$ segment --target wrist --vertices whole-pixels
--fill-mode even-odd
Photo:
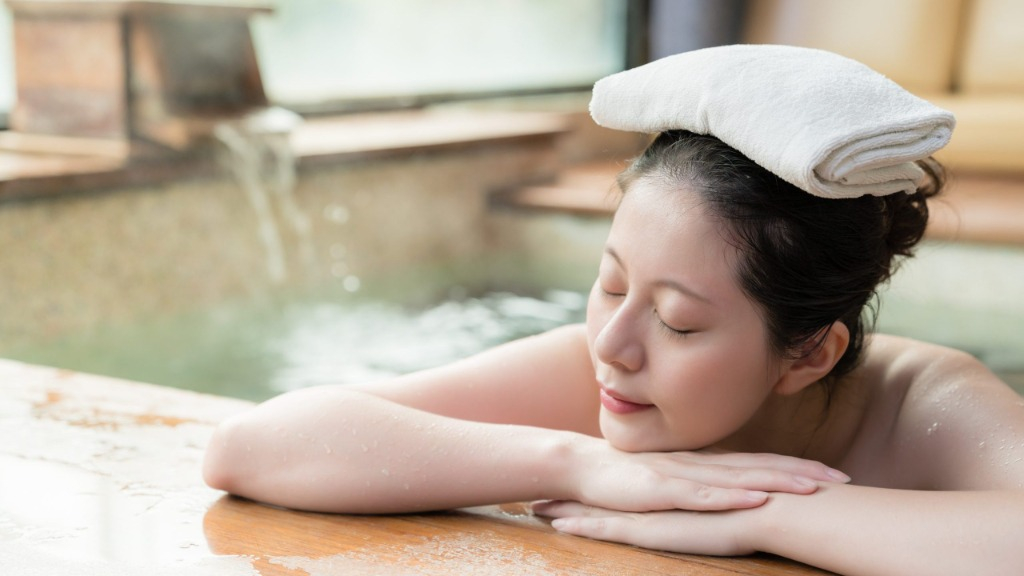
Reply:
[[[544,499],[579,501],[582,471],[588,460],[588,455],[593,452],[592,447],[595,442],[602,442],[599,439],[573,432],[563,432],[552,436],[551,441],[543,452],[543,460],[546,466],[546,476],[549,480],[548,485],[550,489],[544,495]]]
[[[782,493],[777,492],[770,495],[764,504],[758,507],[744,511],[744,513],[749,512],[749,516],[740,529],[738,537],[746,547],[760,552],[773,553],[779,548],[779,539],[785,536],[787,531],[785,510],[789,500],[796,498],[808,498],[812,495],[805,495]]]

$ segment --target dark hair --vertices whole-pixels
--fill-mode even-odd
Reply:
[[[814,196],[779,178],[715,137],[682,131],[662,132],[618,179],[624,193],[635,180],[658,177],[673,185],[692,187],[712,215],[726,222],[726,238],[741,252],[737,273],[741,287],[761,311],[767,327],[770,348],[784,358],[805,357],[822,344],[829,328],[839,320],[850,330],[850,345],[823,383],[832,385],[858,365],[862,354],[865,332],[872,331],[877,311],[875,290],[895,272],[898,256],[910,256],[923,235],[929,217],[926,199],[938,193],[944,181],[943,167],[931,159],[919,163],[929,177],[928,182],[912,194],[899,193],[878,197],[868,195],[852,199],[827,199]]]

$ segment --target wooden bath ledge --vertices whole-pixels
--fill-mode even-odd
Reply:
[[[483,147],[530,143],[549,147],[572,127],[571,116],[564,113],[460,109],[439,107],[431,109],[358,114],[311,118],[301,123],[289,137],[299,170],[311,165],[335,164],[459,151],[472,151]],[[135,186],[149,186],[192,178],[224,177],[228,173],[214,161],[216,146],[212,138],[199,143],[194,150],[175,151],[144,141],[117,141],[18,134],[0,129],[0,201]],[[216,123],[206,119],[205,124],[212,126]]]
[[[0,360],[0,551],[4,575],[38,574],[199,575],[459,575],[571,575],[634,574],[788,576],[825,574],[821,571],[775,557],[717,558],[660,553],[557,534],[522,505],[493,506],[442,513],[375,517],[315,514],[278,509],[232,497],[204,486],[199,474],[204,447],[217,421],[250,405],[244,401]]]

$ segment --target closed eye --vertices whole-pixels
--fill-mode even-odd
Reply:
[[[671,336],[679,338],[687,336],[693,333],[693,330],[675,328],[667,324],[659,317],[658,318],[656,309],[654,312],[657,319],[658,326],[666,333]]]
[[[606,296],[613,297],[625,297],[625,289],[618,290],[614,289],[610,289],[603,283],[599,281],[597,285],[602,294]]]
[[[676,329],[668,325],[663,322],[659,321],[659,326],[667,333],[671,336],[676,337],[684,337],[689,335],[694,332],[691,330]]]

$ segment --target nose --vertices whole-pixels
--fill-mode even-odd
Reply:
[[[637,315],[631,307],[628,298],[604,317],[604,324],[600,328],[594,342],[594,355],[603,363],[628,371],[636,371],[642,367],[644,360],[644,351],[640,328],[637,321]]]

